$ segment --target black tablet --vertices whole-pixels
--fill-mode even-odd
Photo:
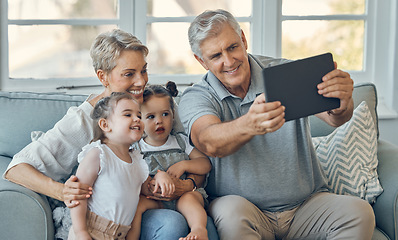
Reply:
[[[340,104],[340,99],[336,98],[327,98],[318,94],[317,85],[322,82],[322,77],[334,69],[334,65],[333,58],[331,53],[327,53],[299,60],[262,69],[265,91],[265,97],[267,102],[279,101],[286,107],[285,114],[285,120],[287,121],[304,117],[325,111],[339,108]]]

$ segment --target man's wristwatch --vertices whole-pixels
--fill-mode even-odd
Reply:
[[[333,110],[331,110],[327,111],[328,115],[340,115],[348,109],[348,107],[346,107],[346,108],[342,110],[338,113],[337,113]]]
[[[184,179],[187,180],[191,180],[193,184],[194,187],[192,191],[195,191],[197,188],[197,186],[194,180],[194,179],[188,177]]]

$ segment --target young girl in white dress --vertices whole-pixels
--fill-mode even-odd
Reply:
[[[159,189],[166,198],[170,194],[176,189],[171,178],[175,178],[188,179],[192,181],[194,187],[193,191],[184,193],[180,198],[175,201],[158,201],[158,207],[178,210],[186,219],[191,230],[189,234],[181,238],[185,240],[194,239],[208,239],[206,227],[207,221],[207,215],[204,207],[207,196],[203,188],[196,188],[196,184],[194,179],[185,177],[187,172],[192,174],[203,175],[207,174],[211,169],[211,164],[208,158],[197,149],[190,145],[188,137],[184,134],[177,134],[172,131],[174,123],[174,103],[173,96],[179,92],[170,93],[171,88],[166,89],[162,86],[158,85],[150,85],[144,91],[144,101],[141,106],[142,120],[145,125],[145,132],[144,137],[138,142],[138,147],[143,155],[149,167],[150,174],[156,181],[155,192]],[[149,208],[153,208],[156,205],[149,203]],[[166,86],[172,87],[173,83]]]
[[[80,182],[93,186],[93,195],[87,200],[81,200],[79,205],[71,209],[72,225],[69,235],[69,239],[131,239],[129,231],[137,208],[142,185],[148,180],[148,167],[139,151],[130,151],[130,145],[141,139],[144,129],[144,125],[141,120],[140,104],[128,93],[112,93],[110,97],[106,97],[97,103],[91,115],[94,120],[94,138],[91,143],[85,146],[78,157],[79,165],[76,174]]]

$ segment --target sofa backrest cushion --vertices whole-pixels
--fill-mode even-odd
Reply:
[[[354,110],[362,101],[366,101],[370,111],[376,128],[377,134],[377,138],[379,137],[378,118],[376,109],[377,107],[377,93],[375,85],[372,83],[360,83],[354,85],[353,97],[354,105]],[[325,136],[333,132],[335,128],[330,126],[318,118],[314,116],[310,116],[311,133],[313,137]]]
[[[21,150],[24,147],[31,142],[31,131],[41,131],[45,132],[53,127],[66,113],[70,106],[78,106],[88,97],[85,95],[71,95],[60,93],[42,93],[20,92],[8,92],[0,91],[0,155],[11,157]]]

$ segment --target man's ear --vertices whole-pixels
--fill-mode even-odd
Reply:
[[[246,38],[244,33],[242,29],[241,31],[241,38],[246,50],[248,49],[248,46]]]
[[[107,79],[107,75],[102,69],[98,69],[96,73],[98,78],[104,87],[106,87],[110,84],[109,83]]]
[[[105,118],[101,118],[100,120],[99,118],[98,124],[102,131],[103,130],[105,132],[110,132],[111,130],[111,129],[108,124],[108,122]]]
[[[207,70],[209,70],[209,69],[206,64],[200,57],[195,54],[194,55],[194,56],[199,63]]]

